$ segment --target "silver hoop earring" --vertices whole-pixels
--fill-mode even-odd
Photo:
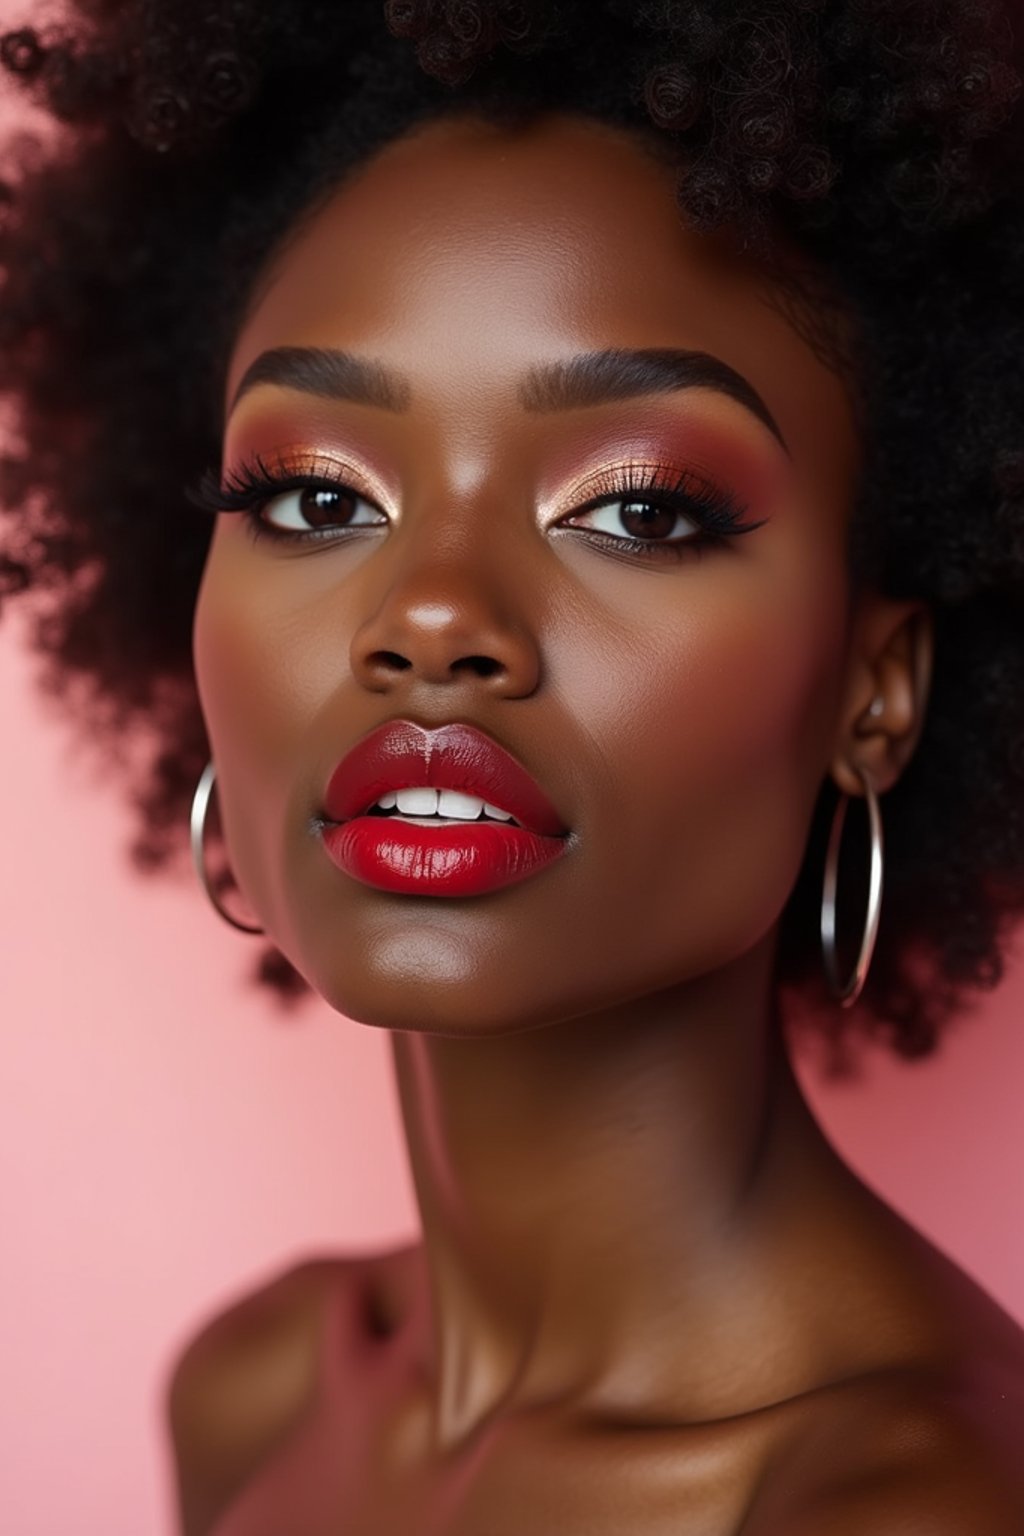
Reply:
[[[826,859],[820,927],[824,963],[832,996],[844,1007],[851,1007],[857,1000],[865,984],[878,933],[883,885],[883,841],[882,822],[878,798],[866,774],[854,765],[864,786],[870,825],[871,846],[869,888],[865,926],[853,974],[844,985],[839,978],[836,951],[836,896],[841,838],[850,796],[842,794],[833,817]]]
[[[192,857],[200,883],[213,907],[224,921],[237,930],[250,934],[261,934],[265,931],[260,927],[247,924],[231,915],[222,904],[211,882],[205,865],[204,846],[205,823],[210,801],[215,784],[215,768],[212,759],[203,771],[195,790],[190,813],[190,838]]]

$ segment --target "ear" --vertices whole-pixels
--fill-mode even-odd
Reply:
[[[896,783],[910,760],[922,731],[930,688],[934,651],[934,628],[931,614],[924,604],[914,601],[900,602],[873,594],[862,595],[854,620],[843,697],[829,772],[842,792],[852,795],[863,795],[863,785],[856,768],[863,770],[879,795]]]

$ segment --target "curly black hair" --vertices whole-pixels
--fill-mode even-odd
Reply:
[[[27,592],[48,679],[102,743],[143,740],[152,755],[129,758],[141,829],[133,852],[141,866],[160,868],[183,846],[188,799],[208,755],[191,672],[189,626],[210,528],[183,494],[218,457],[222,371],[254,277],[275,246],[351,166],[425,117],[467,110],[516,121],[550,109],[588,114],[642,133],[677,165],[680,212],[697,230],[727,229],[769,264],[780,232],[809,256],[821,283],[790,283],[791,319],[850,382],[860,410],[864,462],[851,535],[851,578],[929,605],[936,621],[936,670],[924,732],[911,766],[886,799],[886,907],[870,980],[858,1010],[820,1009],[817,1026],[837,1045],[853,1023],[907,1057],[928,1055],[950,1015],[1000,978],[1010,928],[1024,904],[1024,155],[1020,26],[997,0],[582,0],[117,0],[78,0],[68,19],[6,31],[0,47],[9,92],[49,113],[56,132],[40,139],[9,129],[0,192],[0,385],[12,414],[0,479],[5,531],[0,566],[4,594]],[[780,996],[821,1001],[817,916],[833,785],[823,785],[803,869],[785,912],[779,956]],[[266,954],[260,973],[284,995],[305,986],[281,957]],[[856,346],[842,349],[829,295],[856,317]]]

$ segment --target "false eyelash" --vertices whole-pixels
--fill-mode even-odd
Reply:
[[[670,511],[691,517],[700,527],[701,533],[671,540],[639,540],[583,529],[581,533],[595,543],[602,541],[615,553],[625,552],[657,557],[665,555],[680,557],[686,550],[708,544],[724,544],[736,535],[753,531],[767,521],[741,522],[748,508],[735,497],[694,471],[669,466],[628,464],[608,471],[587,483],[587,490],[596,491],[573,516],[620,502],[638,501],[646,498]]]
[[[761,527],[764,519],[748,524],[741,521],[747,510],[736,498],[694,471],[667,466],[630,464],[609,470],[587,482],[587,491],[597,492],[571,515],[577,516],[620,501],[650,499],[666,509],[693,518],[702,532],[673,540],[641,540],[596,530],[578,529],[590,544],[616,554],[626,553],[655,558],[670,556],[681,557],[686,550],[708,544],[724,544],[735,536]],[[266,502],[289,491],[301,489],[352,489],[335,474],[323,475],[315,458],[280,470],[270,468],[259,455],[231,470],[222,480],[215,468],[207,468],[195,483],[184,491],[188,502],[207,513],[243,512],[253,538],[267,537],[293,544],[335,538],[336,529],[278,530],[259,515]]]
[[[284,469],[271,469],[259,454],[243,462],[224,477],[212,466],[205,469],[196,481],[185,489],[185,497],[192,505],[211,515],[227,512],[255,513],[267,501],[288,491],[307,488],[333,490],[348,488],[336,474],[324,475],[317,466],[324,461],[313,458],[304,462],[298,461]]]

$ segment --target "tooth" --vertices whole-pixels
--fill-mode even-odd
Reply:
[[[396,791],[397,808],[401,813],[413,815],[431,815],[437,812],[438,790],[430,788],[409,788]]]
[[[512,814],[487,802],[484,802],[484,810],[486,814],[495,818],[505,820],[512,820]]]
[[[375,804],[384,809],[390,809],[395,807],[397,802],[397,796],[395,791],[390,791],[380,797]]]
[[[474,820],[479,818],[484,804],[480,798],[450,789],[441,789],[438,793],[438,814],[443,817],[448,817],[465,820]]]

